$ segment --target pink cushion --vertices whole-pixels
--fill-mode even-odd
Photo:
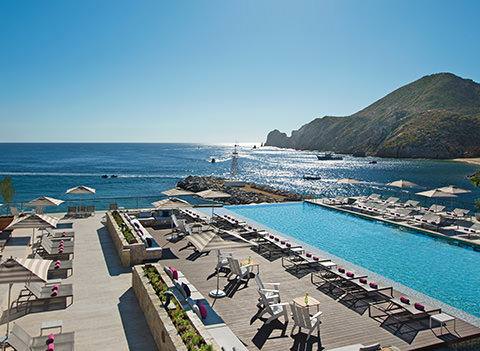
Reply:
[[[423,311],[425,310],[425,306],[423,304],[419,303],[415,303],[414,306],[417,310]]]
[[[406,296],[401,296],[400,299],[401,302],[405,304],[409,304],[410,302],[409,298],[405,297]]]
[[[56,297],[58,294],[57,290],[53,290],[55,291],[52,291],[51,296],[52,297]]]
[[[345,269],[341,267],[339,267],[338,270],[340,273],[345,273]]]
[[[169,267],[172,273],[172,279],[174,280],[178,280],[178,270],[177,272],[176,268],[172,267]]]
[[[54,291],[58,291],[59,290],[59,286],[60,285],[56,284],[52,286],[51,290]]]
[[[312,255],[311,253],[307,252],[306,255],[306,257],[310,258]]]
[[[206,318],[208,313],[207,309],[203,303],[199,303],[199,307],[201,318],[204,319]]]
[[[369,286],[374,289],[378,288],[378,284],[374,282],[370,282]]]
[[[349,277],[354,277],[354,273],[349,271],[349,272],[346,273],[346,276]]]
[[[365,278],[361,278],[359,279],[360,283],[365,284],[367,283],[367,279]]]
[[[55,346],[53,342],[49,344],[48,343],[47,350],[48,351],[53,351],[55,350]]]

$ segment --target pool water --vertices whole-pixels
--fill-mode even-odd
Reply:
[[[469,248],[452,245],[444,240],[433,238],[412,230],[402,229],[398,227],[306,203],[290,203],[288,204],[277,204],[237,206],[230,206],[228,209],[243,216],[332,254],[443,302],[480,318],[480,253]]]

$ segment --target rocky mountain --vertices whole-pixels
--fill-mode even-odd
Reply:
[[[394,91],[362,110],[352,115],[344,117],[327,116],[316,119],[296,130],[290,136],[277,130],[271,131],[268,135],[265,145],[306,150],[333,151],[339,153],[364,153],[381,157],[434,158],[448,159],[448,158],[480,156],[480,84],[468,79],[464,79],[450,73],[439,73],[423,77]]]

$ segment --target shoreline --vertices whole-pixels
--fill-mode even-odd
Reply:
[[[460,162],[468,164],[480,166],[480,157],[476,158],[457,158],[450,160],[456,162]]]

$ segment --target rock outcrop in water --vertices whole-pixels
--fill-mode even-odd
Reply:
[[[178,182],[177,187],[194,192],[198,192],[210,189],[224,192],[230,194],[232,197],[221,199],[221,201],[227,204],[241,204],[264,203],[268,203],[292,201],[299,201],[304,198],[300,195],[283,191],[268,186],[251,183],[244,183],[239,186],[231,186],[231,181],[224,178],[209,176],[189,176]]]
[[[306,150],[333,151],[339,153],[363,153],[383,157],[426,158],[436,158],[443,159],[480,156],[480,84],[468,79],[463,79],[450,73],[440,73],[427,76],[398,89],[364,109],[350,116],[344,117],[333,117],[327,116],[316,119],[293,132],[291,136],[274,129],[268,135],[265,145]]]

